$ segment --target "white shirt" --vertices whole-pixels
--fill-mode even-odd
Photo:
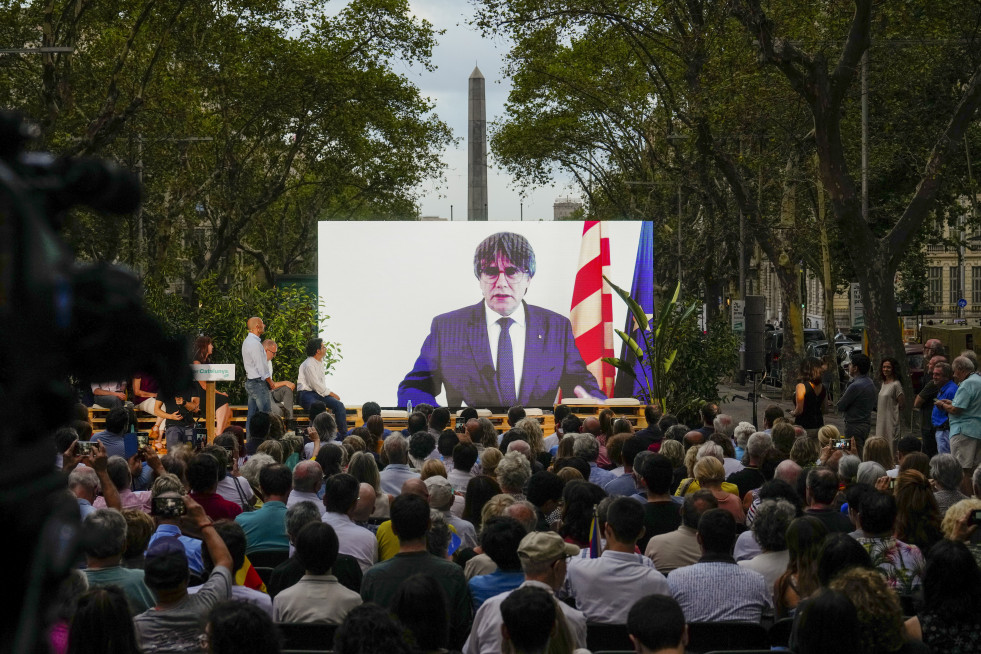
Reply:
[[[304,501],[308,501],[313,502],[318,509],[321,517],[327,512],[322,500],[318,497],[317,493],[292,490],[287,500],[286,504],[288,508]]]
[[[250,332],[246,337],[242,345],[242,355],[246,380],[255,379],[265,379],[269,377],[267,365],[268,360],[260,338],[255,334]]]
[[[571,594],[575,599],[577,607],[582,611],[589,623],[626,624],[628,612],[638,598],[649,594],[672,595],[667,580],[655,567],[650,559],[638,553],[626,553],[607,550],[598,558],[573,558],[568,561],[567,580]]]
[[[237,504],[245,508],[242,500],[243,496],[247,504],[254,498],[254,492],[249,483],[244,477],[235,477],[228,473],[225,478],[218,482],[216,491],[218,495],[229,501]],[[236,483],[242,492],[240,494],[236,487]]]
[[[269,615],[271,619],[273,616],[273,610],[272,599],[266,593],[243,586],[237,585],[231,586],[231,599],[246,602],[257,606]],[[196,594],[201,588],[201,586],[195,586],[187,589],[188,594]]]
[[[330,390],[326,383],[324,366],[323,361],[319,361],[314,357],[309,357],[301,363],[298,371],[297,388],[297,392],[304,391],[313,391],[322,396],[326,396],[330,394]]]
[[[347,515],[333,512],[325,512],[321,520],[333,527],[338,538],[339,544],[339,553],[355,557],[363,573],[378,561],[377,550],[377,543],[375,535],[368,530],[355,524]]]
[[[789,563],[789,550],[774,552],[765,552],[758,555],[751,559],[738,561],[737,564],[742,567],[756,571],[763,575],[765,580],[767,589],[771,597],[771,606],[774,606],[772,594],[773,594],[775,583],[786,570]]]
[[[117,381],[107,381],[109,382],[94,383],[90,385],[93,391],[100,389],[112,392],[121,392],[125,391],[126,383]]]
[[[515,378],[515,395],[520,395],[525,347],[527,320],[523,301],[509,317],[514,323],[510,325],[509,332],[512,344],[513,366]],[[496,322],[503,316],[488,307],[485,300],[484,306],[488,337],[494,369],[498,370],[498,347],[502,326]]]
[[[447,479],[452,486],[455,494],[465,495],[468,483],[474,476],[468,471],[454,469],[448,472]]]
[[[500,606],[511,592],[505,592],[490,598],[483,603],[475,615],[470,634],[463,648],[463,654],[499,654],[502,650],[502,641],[501,626],[503,622]],[[586,644],[586,619],[583,613],[561,601],[557,601],[568,623],[577,648],[584,648]],[[552,590],[548,585],[537,581],[527,580],[522,583],[521,587],[533,585],[548,590],[551,594]]]
[[[738,460],[733,458],[725,458],[723,464],[726,477],[730,475],[740,471],[744,469],[744,465]]]

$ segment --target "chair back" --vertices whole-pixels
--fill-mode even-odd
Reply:
[[[766,649],[770,647],[768,635],[766,629],[758,623],[734,622],[708,622],[698,623],[688,623],[689,644],[688,651],[698,654],[706,653],[718,650],[741,650]]]
[[[625,623],[620,625],[608,624],[591,623],[587,625],[587,649],[594,652],[598,650],[623,650],[632,646]]]
[[[247,559],[256,567],[264,567],[273,568],[286,561],[289,557],[289,549],[273,549],[269,550],[258,550],[247,554]]]
[[[283,637],[283,650],[295,650],[325,652],[332,650],[334,635],[338,626],[322,623],[278,623],[276,625]]]
[[[780,647],[785,648],[789,647],[789,642],[794,620],[793,616],[776,621],[768,630],[769,641],[771,647]]]

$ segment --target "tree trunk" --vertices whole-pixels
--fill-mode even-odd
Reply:
[[[781,291],[783,317],[784,315],[783,341],[780,358],[781,396],[785,401],[793,397],[803,351],[804,338],[803,331],[803,317],[801,306],[799,267],[788,261],[786,265],[777,263],[774,267]]]

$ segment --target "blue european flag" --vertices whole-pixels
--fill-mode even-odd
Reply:
[[[643,221],[640,233],[631,289],[631,296],[643,309],[649,320],[653,318],[654,300],[654,221]],[[616,379],[614,396],[619,397],[636,397],[646,393],[646,389],[640,380],[645,379],[642,364],[624,342],[621,347],[620,359],[632,364],[636,377],[636,381],[618,370]],[[632,336],[643,349],[644,339],[630,312],[628,311],[624,332]],[[651,374],[648,366],[648,377]]]

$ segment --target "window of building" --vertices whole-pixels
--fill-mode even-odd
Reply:
[[[956,305],[958,301],[962,296],[962,292],[960,276],[960,268],[956,266],[949,266],[949,279],[950,283],[949,290],[949,302]]]
[[[978,305],[981,304],[981,266],[971,266],[972,288],[972,304]]]

